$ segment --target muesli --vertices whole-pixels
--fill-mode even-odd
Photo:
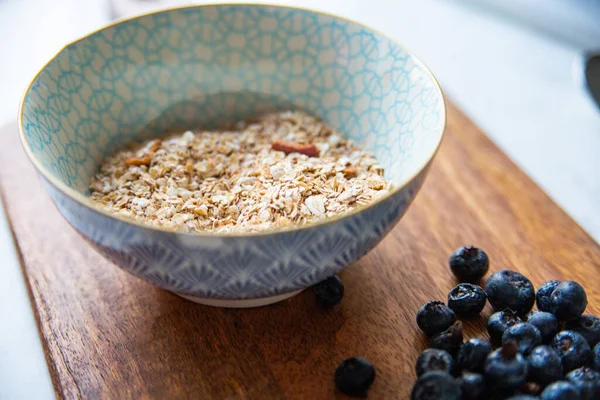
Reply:
[[[189,131],[162,139],[156,139],[122,151],[106,160],[92,180],[90,187],[92,201],[107,211],[151,225],[186,232],[250,232],[313,223],[367,204],[388,193],[391,185],[384,177],[384,171],[373,155],[363,150],[319,119],[302,112],[287,111],[268,114],[251,121],[238,122],[232,129],[217,131]]]

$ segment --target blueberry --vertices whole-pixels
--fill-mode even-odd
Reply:
[[[446,351],[439,349],[433,349],[429,348],[421,353],[416,362],[416,367],[415,367],[417,376],[420,376],[427,372],[436,371],[440,371],[452,374],[454,370],[454,361],[451,355]]]
[[[589,314],[585,314],[574,320],[567,323],[566,329],[574,331],[582,335],[588,342],[591,348],[600,342],[600,318]]]
[[[552,313],[561,321],[572,321],[582,315],[587,305],[587,297],[583,287],[576,282],[572,281],[565,281],[560,284],[552,291],[550,304]]]
[[[596,371],[600,372],[600,343],[597,343],[593,350],[593,367]]]
[[[545,388],[540,397],[540,400],[578,400],[580,399],[578,390],[570,383],[566,381],[557,381],[550,384]]]
[[[487,356],[492,352],[493,348],[489,341],[481,338],[472,338],[465,342],[460,349],[457,359],[457,366],[459,370],[464,370],[474,372],[482,373]]]
[[[456,317],[453,311],[442,302],[440,301],[430,301],[420,308],[416,318],[417,324],[421,330],[430,336],[441,332],[447,329],[456,321]]]
[[[538,329],[534,325],[527,323],[518,323],[506,329],[502,337],[502,342],[512,341],[516,341],[519,351],[525,355],[529,354],[533,348],[541,344],[541,335]]]
[[[478,400],[483,398],[485,391],[485,384],[484,377],[480,374],[467,372],[463,374],[459,379],[462,395],[462,400]]]
[[[566,378],[572,383],[579,392],[581,400],[595,400],[600,399],[600,373],[589,368],[583,367],[574,370],[567,374]]]
[[[541,334],[542,342],[548,344],[560,329],[558,320],[552,313],[534,310],[532,310],[527,316],[527,322],[537,327]]]
[[[448,305],[454,312],[457,316],[471,317],[479,314],[484,308],[486,301],[486,295],[484,290],[479,286],[468,283],[461,283],[452,289],[448,295]]]
[[[568,372],[572,370],[586,365],[590,362],[592,354],[590,346],[584,338],[579,334],[575,332],[566,330],[558,333],[551,342],[551,346],[556,353],[561,357],[564,372]]]
[[[451,354],[452,356],[456,356],[462,345],[463,341],[463,329],[462,322],[458,321],[451,326],[446,330],[433,336],[430,341],[430,347],[444,350]]]
[[[461,388],[459,382],[449,374],[438,371],[433,371],[425,374],[418,378],[411,392],[411,400],[435,400],[439,399],[452,400],[461,400]]]
[[[494,313],[489,317],[487,326],[488,332],[493,343],[499,343],[504,333],[507,328],[523,321],[518,317],[516,313],[509,309]]]
[[[526,313],[531,310],[535,301],[535,292],[532,283],[524,276],[518,272],[507,270],[502,270],[491,275],[488,279],[486,285],[486,292],[488,299],[494,310],[499,311],[509,308],[521,315]]]
[[[313,286],[313,291],[315,295],[317,302],[322,306],[328,308],[332,307],[340,303],[343,297],[344,293],[344,286],[342,280],[337,276],[335,275]]]
[[[550,383],[558,380],[563,377],[563,372],[561,359],[555,351],[551,347],[544,345],[535,347],[527,359],[529,370],[529,379],[544,386]]]
[[[334,379],[337,389],[346,395],[358,397],[366,397],[367,392],[375,378],[375,370],[372,364],[363,358],[353,357],[343,361],[336,370]]]
[[[544,283],[538,288],[536,296],[536,300],[537,308],[541,311],[547,312],[551,312],[552,309],[551,304],[551,295],[553,291],[560,283],[559,281],[555,280],[551,280]]]
[[[519,388],[506,389],[502,389],[496,386],[493,386],[490,382],[486,381],[486,394],[490,397],[486,397],[486,400],[505,400],[511,397],[517,395],[522,394]]]
[[[489,260],[487,254],[482,250],[472,246],[466,246],[458,249],[450,256],[449,262],[450,268],[454,275],[462,282],[476,283],[486,274],[489,268]]]
[[[507,398],[506,400],[538,400],[538,397],[526,394],[519,394]]]
[[[494,351],[487,357],[484,368],[486,379],[500,389],[507,389],[518,388],[525,383],[528,371],[528,365],[526,359],[518,351],[517,343],[514,341],[503,343],[502,347]]]

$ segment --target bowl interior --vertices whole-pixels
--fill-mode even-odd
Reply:
[[[221,5],[192,7],[161,12],[118,23],[67,46],[37,76],[25,96],[22,107],[22,129],[25,145],[40,171],[56,185],[86,194],[90,180],[102,159],[129,141],[163,134],[167,131],[203,127],[218,127],[222,122],[241,119],[264,112],[282,109],[302,109],[319,116],[346,135],[374,153],[386,171],[387,178],[400,185],[417,173],[431,157],[441,139],[445,114],[442,95],[433,77],[419,60],[387,38],[358,24],[332,16],[293,8],[246,5]]]

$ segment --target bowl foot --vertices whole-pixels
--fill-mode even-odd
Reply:
[[[224,299],[215,299],[192,296],[175,293],[173,293],[187,300],[207,306],[227,308],[251,308],[264,306],[276,303],[290,298],[300,293],[303,289],[269,297],[253,299],[232,300]]]

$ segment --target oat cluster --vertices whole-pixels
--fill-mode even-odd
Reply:
[[[356,207],[363,206],[386,194],[392,186],[383,176],[385,172],[372,154],[364,151],[320,120],[305,113],[287,111],[264,115],[251,121],[243,121],[226,130],[187,132],[147,142],[124,150],[106,160],[90,183],[92,201],[105,210],[149,225],[185,232],[251,232],[311,223],[349,211]]]

